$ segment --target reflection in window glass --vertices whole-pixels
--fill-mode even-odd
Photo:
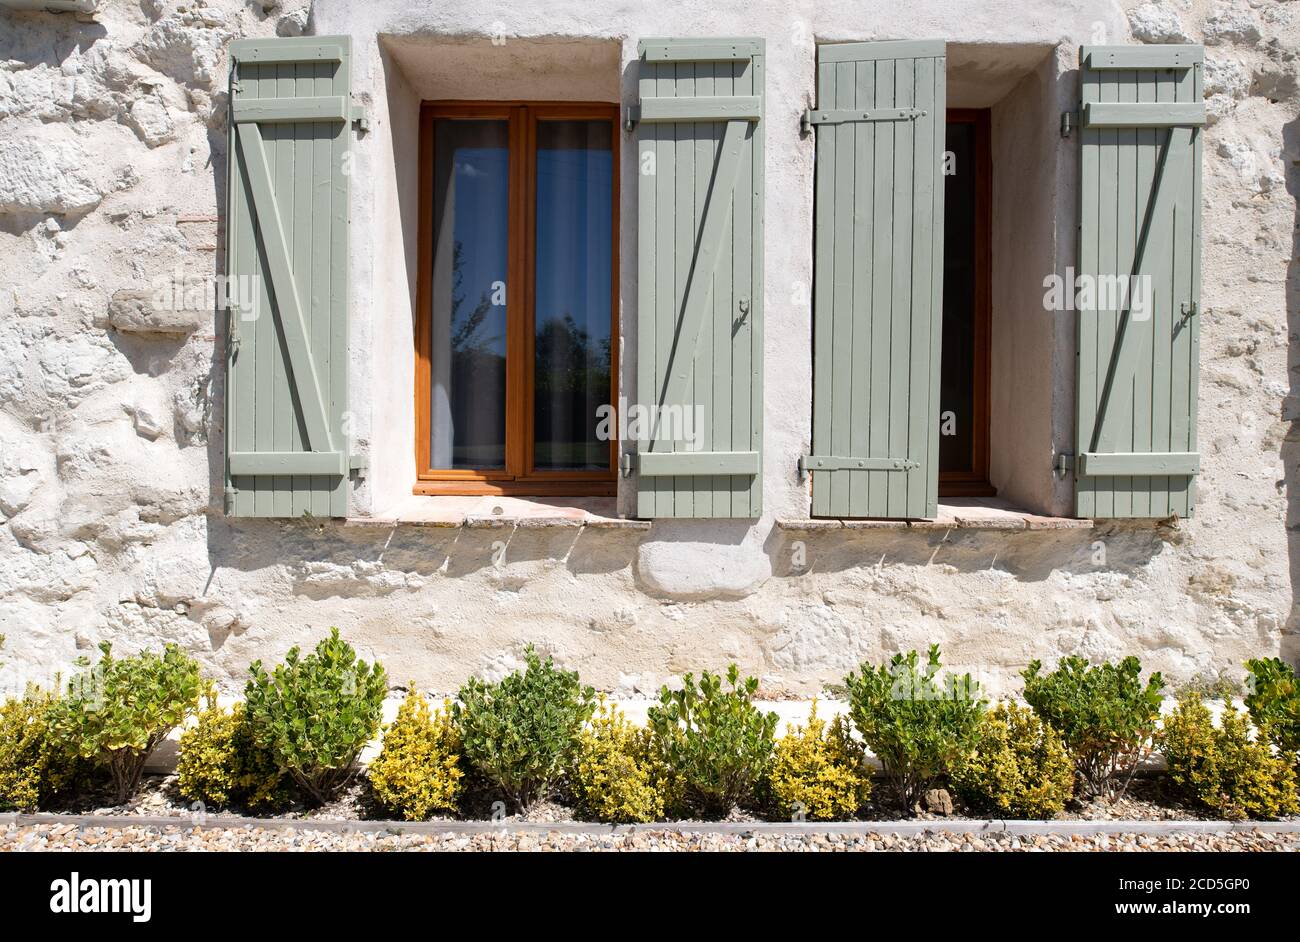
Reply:
[[[975,249],[976,209],[976,169],[975,124],[951,121],[947,126],[947,150],[954,154],[956,173],[945,177],[943,302],[940,389],[940,422],[952,415],[951,429],[940,435],[940,471],[973,471],[975,383],[976,261]]]
[[[612,126],[609,121],[547,120],[536,125],[536,257],[534,327],[534,467],[538,470],[604,470],[610,467],[609,442],[597,439],[598,408],[610,401],[611,378],[612,230]]]
[[[508,244],[509,138],[506,120],[437,120],[434,132],[434,256],[432,282],[431,417],[431,465],[435,469],[501,469],[505,467],[506,363],[507,316],[505,302]]]

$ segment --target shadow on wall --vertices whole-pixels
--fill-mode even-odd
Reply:
[[[1175,532],[1138,525],[1114,524],[1091,529],[998,532],[966,529],[916,531],[866,530],[857,534],[773,531],[768,547],[776,577],[797,577],[819,573],[835,573],[875,566],[936,567],[941,574],[967,574],[995,569],[1024,582],[1039,582],[1058,572],[1080,575],[1102,572],[1129,574],[1145,569]]]
[[[632,567],[642,532],[573,527],[434,527],[407,525],[345,525],[328,521],[232,520],[214,517],[208,529],[209,560],[213,572],[224,569],[247,573],[285,568],[292,594],[310,598],[382,596],[398,590],[419,588],[423,580],[440,577],[459,578],[480,575],[506,582],[535,578],[538,573],[522,569],[530,564],[556,562],[574,576],[612,574]]]
[[[1293,592],[1292,609],[1281,638],[1281,657],[1293,665],[1300,663],[1300,117],[1283,127],[1283,159],[1289,163],[1285,170],[1287,188],[1296,204],[1292,252],[1284,287],[1288,325],[1288,360],[1289,394],[1283,410],[1283,418],[1290,426],[1281,447],[1287,493],[1287,509],[1286,520],[1290,578]]]

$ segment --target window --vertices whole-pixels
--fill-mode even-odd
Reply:
[[[941,496],[992,496],[996,491],[988,482],[989,404],[989,372],[991,277],[990,240],[991,221],[990,112],[986,109],[948,109],[945,141],[951,164],[945,167],[943,315],[940,387],[939,492]]]
[[[428,103],[421,121],[421,232],[416,365],[417,493],[569,495],[614,494],[617,441],[611,406],[617,402],[617,105],[608,104],[552,104]]]

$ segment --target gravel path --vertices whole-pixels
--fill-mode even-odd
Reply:
[[[0,828],[0,851],[662,851],[1022,851],[1300,851],[1300,833],[1257,831],[1154,834],[1115,833],[1059,834],[962,833],[954,830],[901,835],[866,831],[851,833],[805,831],[798,833],[693,831],[646,829],[594,832],[502,829],[469,833],[431,833],[274,827],[158,827],[129,824],[80,828],[72,823],[23,825],[11,823]]]

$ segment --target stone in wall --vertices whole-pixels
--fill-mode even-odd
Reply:
[[[1177,11],[1165,3],[1145,3],[1128,13],[1130,28],[1134,38],[1142,42],[1168,44],[1188,43],[1192,41],[1185,28]]]
[[[42,213],[83,214],[100,205],[104,192],[87,171],[92,159],[78,142],[49,133],[0,136],[0,213]]]
[[[108,306],[105,322],[114,329],[135,334],[186,335],[196,330],[202,323],[211,319],[211,313],[193,309],[183,305],[169,305],[160,302],[158,290],[132,288],[116,290]]]

